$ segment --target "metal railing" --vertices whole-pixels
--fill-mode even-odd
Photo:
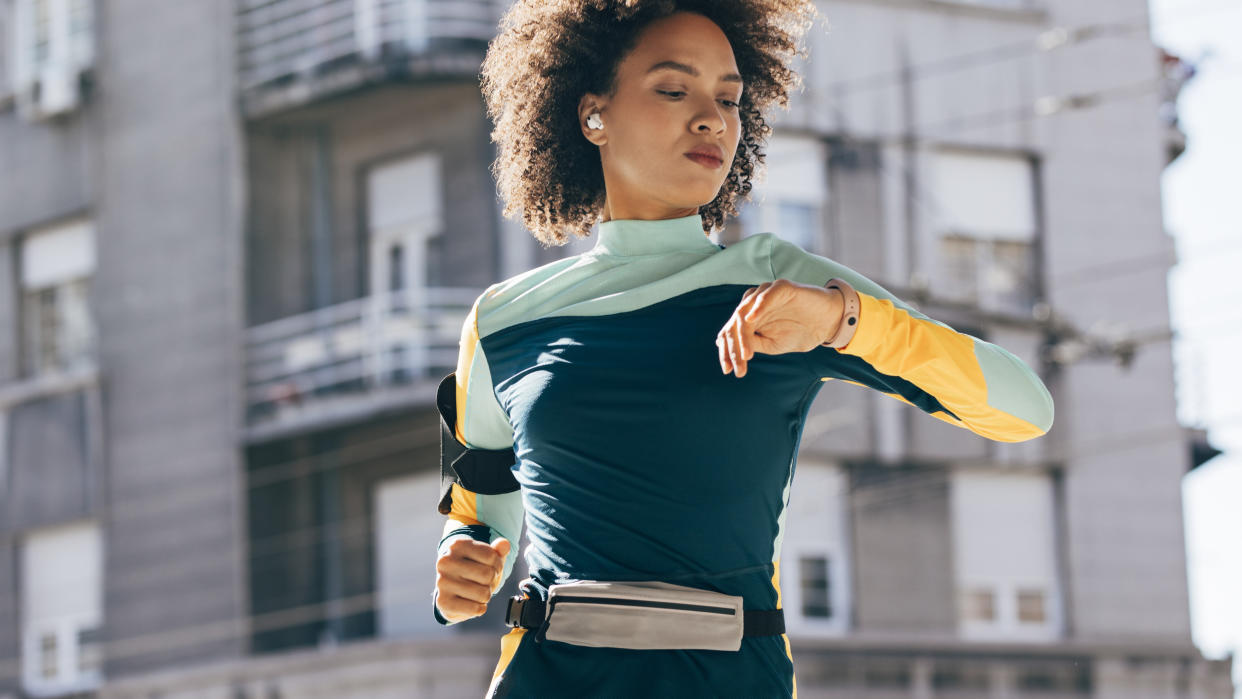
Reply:
[[[429,287],[376,294],[251,327],[246,332],[246,401],[248,422],[254,424],[314,410],[328,404],[441,377],[455,368],[462,324],[480,290],[476,288]]]
[[[382,57],[423,54],[433,49],[436,42],[465,40],[487,42],[498,31],[498,19],[510,0],[237,0],[238,66],[241,88],[245,90],[292,76],[305,75],[345,61],[376,62]]]

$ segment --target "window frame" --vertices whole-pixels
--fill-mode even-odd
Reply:
[[[848,587],[851,583],[849,565],[844,552],[825,542],[797,542],[786,539],[782,547],[781,592],[787,630],[802,635],[816,637],[837,637],[847,635],[849,630],[849,606],[851,602]],[[806,616],[803,612],[803,557],[821,557],[827,561],[827,589],[831,617]]]
[[[1055,482],[1052,473],[1041,471],[1013,473],[1003,470],[962,469],[954,472],[950,478],[951,530],[958,559],[955,563],[956,631],[961,638],[974,641],[995,642],[1026,641],[1056,643],[1063,637],[1063,615],[1060,587],[1063,583],[1057,571],[1060,542],[1057,535]],[[1007,569],[999,574],[994,566],[983,571],[962,567],[972,548],[962,534],[971,530],[969,510],[958,511],[963,502],[958,483],[974,474],[983,475],[982,490],[976,490],[973,494],[986,493],[988,488],[1009,487],[1002,481],[1011,476],[1037,476],[1034,482],[1041,492],[1031,491],[1033,498],[1025,500],[1042,509],[1041,499],[1046,495],[1047,523],[1051,530],[1045,533],[1045,541],[1052,549],[1047,551],[1032,549],[1031,556],[1047,556],[1050,569],[1041,573],[1038,567],[1016,574]],[[991,591],[993,616],[990,620],[970,617],[967,613],[970,603],[966,596],[982,590]],[[1025,621],[1021,618],[1019,593],[1036,591],[1042,594],[1042,621]],[[996,531],[1011,531],[1012,522],[999,522]],[[1033,481],[1025,477],[1018,487],[1027,487]],[[1009,504],[1024,502],[1025,496],[1020,496]]]
[[[1029,204],[1030,219],[1024,232],[975,230],[960,224],[942,201],[936,199],[933,203],[936,210],[930,226],[933,279],[942,278],[952,272],[946,252],[946,243],[954,239],[974,243],[975,264],[972,287],[962,294],[944,294],[945,300],[972,304],[983,310],[1028,316],[1042,297],[1041,270],[1042,238],[1041,197],[1039,179],[1041,169],[1038,156],[1026,150],[982,148],[941,143],[927,151],[930,165],[926,172],[929,176],[932,194],[940,195],[941,164],[966,159],[1009,161],[1021,165],[1027,186],[1023,197]],[[1007,243],[1020,243],[1026,247],[1025,289],[1021,290],[1022,302],[1015,304],[991,283],[991,273],[998,268],[996,246]]]
[[[22,542],[22,574],[19,581],[21,657],[20,683],[25,691],[37,696],[46,696],[89,691],[101,687],[104,681],[102,657],[103,598],[105,547],[101,522],[96,519],[86,519],[52,525],[27,532]],[[30,587],[46,585],[46,581],[34,578],[40,574],[35,569],[32,547],[46,546],[54,551],[59,546],[72,551],[74,545],[56,541],[57,536],[67,536],[70,542],[84,534],[93,550],[92,561],[97,567],[92,576],[99,588],[86,591],[90,598],[89,608],[60,612],[34,619],[29,618]],[[54,677],[46,678],[43,672],[48,657],[43,651],[44,640],[54,638]],[[82,672],[82,658],[87,648],[97,661],[93,669]],[[96,637],[88,644],[80,643],[84,631]],[[38,537],[50,537],[49,541],[37,542]],[[71,579],[80,579],[81,575],[74,575]]]
[[[13,247],[17,264],[15,279],[16,301],[16,329],[18,374],[22,379],[32,380],[94,370],[98,354],[98,324],[92,299],[93,282],[97,269],[97,236],[93,219],[86,217],[75,217],[26,231],[18,237]],[[39,305],[38,297],[52,290],[56,296],[55,307],[60,315],[68,288],[81,285],[81,311],[84,315],[80,348],[67,363],[58,361],[49,367],[43,367],[37,336],[41,334],[33,325],[42,322],[35,306]],[[73,243],[80,242],[85,248],[78,253],[77,270],[72,263],[70,273],[54,274],[52,279],[32,279],[27,258],[35,241],[44,236],[46,241],[61,236]],[[58,332],[53,342],[60,344],[63,332]],[[69,351],[59,347],[57,355]],[[40,254],[49,255],[59,251],[54,250]]]

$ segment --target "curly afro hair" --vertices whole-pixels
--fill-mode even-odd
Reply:
[[[799,44],[817,14],[812,0],[516,0],[500,20],[500,32],[490,43],[479,75],[488,113],[495,126],[490,138],[498,144],[498,155],[492,167],[504,205],[502,215],[511,219],[520,211],[525,227],[546,246],[566,244],[571,233],[583,239],[602,217],[606,190],[598,147],[582,137],[577,114],[578,100],[587,92],[611,96],[615,90],[618,65],[636,44],[641,31],[649,22],[683,10],[702,14],[718,25],[728,39],[745,86],[739,108],[741,127],[738,150],[728,175],[715,199],[699,208],[705,232],[723,227],[726,216],[737,216],[737,202],[749,195],[753,174],[764,165],[764,147],[771,130],[763,114],[773,102],[787,109],[790,87],[801,87],[801,77],[789,67],[794,56],[806,56]]]

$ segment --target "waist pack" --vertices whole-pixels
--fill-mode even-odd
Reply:
[[[549,587],[547,601],[522,595],[511,597],[507,608],[506,623],[510,626],[537,629],[535,640],[541,642],[546,639],[584,646],[636,649],[700,649],[736,651],[740,649],[743,636],[777,635],[785,632],[783,610],[744,610],[743,597],[658,581],[605,581],[583,580],[554,584]]]

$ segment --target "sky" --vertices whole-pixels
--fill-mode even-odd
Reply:
[[[1242,263],[1242,0],[1230,3],[1183,0],[1150,0],[1152,36],[1156,44],[1197,65],[1197,75],[1180,94],[1178,114],[1188,142],[1186,152],[1163,172],[1164,223],[1175,241],[1180,262],[1169,273],[1170,315],[1177,337],[1174,343],[1180,416],[1184,423],[1207,427],[1209,442],[1225,453],[1185,476],[1183,484],[1193,640],[1206,656],[1218,658],[1233,652],[1236,696],[1242,699],[1242,547],[1242,401],[1238,397],[1242,379],[1242,289],[1236,268]]]

